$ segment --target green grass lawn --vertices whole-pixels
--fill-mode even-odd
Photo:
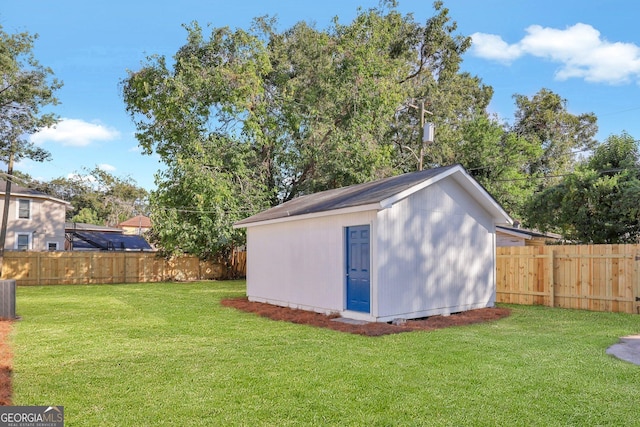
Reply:
[[[12,337],[14,353],[14,405],[63,405],[68,426],[126,426],[327,425],[390,426],[394,425],[463,426],[640,425],[640,367],[606,356],[605,349],[624,335],[640,332],[640,316],[520,306],[512,306],[512,316],[497,322],[428,332],[415,332],[379,337],[366,337],[270,320],[219,305],[220,298],[244,295],[244,281],[178,284],[18,287],[17,310],[22,320],[16,323]]]

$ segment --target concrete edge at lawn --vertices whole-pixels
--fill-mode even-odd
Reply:
[[[620,342],[609,347],[606,351],[606,353],[625,361],[638,365],[640,365],[640,335],[633,335],[620,338]]]

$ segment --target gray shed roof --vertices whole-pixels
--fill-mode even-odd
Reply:
[[[316,193],[299,197],[267,210],[235,223],[234,227],[242,227],[266,221],[283,220],[293,217],[359,207],[368,207],[382,209],[437,180],[457,172],[461,172],[463,176],[462,180],[471,182],[482,194],[478,197],[485,207],[489,206],[489,210],[498,211],[498,215],[505,217],[504,224],[510,223],[511,219],[491,196],[467,173],[461,165],[453,165],[395,176],[371,182]]]

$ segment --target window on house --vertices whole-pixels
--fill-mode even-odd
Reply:
[[[23,219],[29,219],[30,217],[30,200],[26,199],[19,199],[18,202],[18,218]]]
[[[58,249],[58,242],[48,242],[47,245],[47,250],[50,251],[57,251]]]
[[[19,250],[29,250],[30,248],[30,235],[28,234],[18,234],[17,236],[16,245],[16,249]]]

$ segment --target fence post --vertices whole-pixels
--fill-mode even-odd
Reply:
[[[36,283],[37,285],[41,285],[44,283],[41,283],[41,252],[37,252],[36,263]]]
[[[93,284],[94,283],[93,278],[94,280],[94,258],[95,254],[93,252],[89,254],[89,283]]]
[[[639,246],[634,244],[632,254],[634,262],[633,275],[633,289],[632,298],[633,300],[632,313],[640,314],[640,273],[638,263],[640,260],[638,253]]]
[[[549,258],[549,303],[551,307],[555,307],[555,285],[554,276],[555,270],[554,272],[555,266],[555,252],[553,249],[550,251]]]

